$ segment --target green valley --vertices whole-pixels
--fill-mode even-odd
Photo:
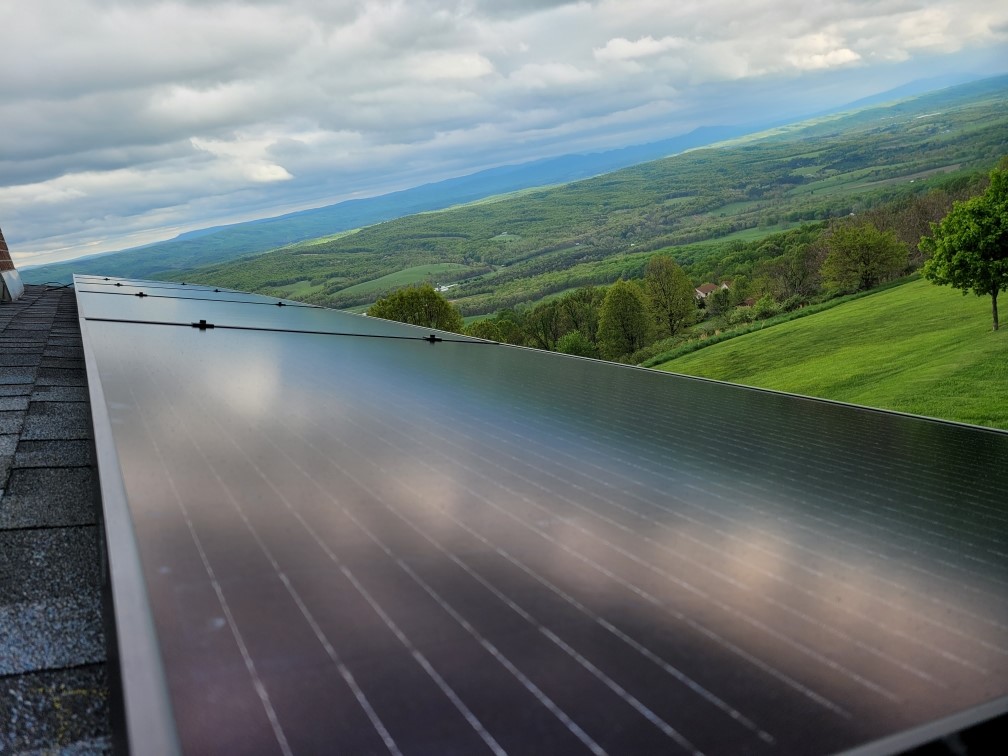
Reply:
[[[572,288],[641,276],[648,255],[659,250],[672,254],[697,283],[716,275],[735,274],[721,263],[743,243],[803,224],[863,213],[882,204],[922,196],[937,186],[956,194],[985,173],[1008,148],[1008,76],[951,88],[897,103],[821,118],[564,185],[523,191],[457,207],[390,220],[334,238],[304,242],[258,256],[187,271],[175,270],[159,275],[300,299],[337,308],[362,307],[399,285],[397,273],[438,265],[427,279],[436,284],[458,283],[449,294],[467,317],[534,302]]]

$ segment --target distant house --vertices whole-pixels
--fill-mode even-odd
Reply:
[[[703,300],[712,293],[720,289],[721,287],[715,284],[709,283],[705,283],[695,289],[696,299]]]
[[[731,289],[732,281],[728,280],[729,281],[723,281],[720,285],[711,283],[705,283],[695,289],[695,295],[698,300],[704,300],[711,294],[719,290],[726,290]]]

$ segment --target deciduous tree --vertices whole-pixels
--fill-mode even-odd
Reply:
[[[648,261],[645,272],[644,285],[652,311],[662,330],[667,332],[667,336],[673,336],[684,327],[692,323],[696,315],[695,290],[687,275],[677,263],[668,255],[654,255]]]
[[[972,290],[977,296],[991,296],[993,329],[998,331],[999,323],[997,300],[999,292],[1008,289],[1008,158],[991,175],[990,183],[985,193],[964,202],[956,202],[946,217],[938,223],[932,225],[932,236],[922,238],[920,246],[923,252],[930,255],[922,270],[924,277],[938,285],[949,285],[966,293]]]
[[[503,335],[501,329],[493,320],[487,319],[475,321],[465,327],[463,332],[467,335],[492,341],[503,341]]]
[[[598,348],[580,330],[573,330],[561,337],[557,344],[557,351],[562,353],[579,356],[597,358],[599,355]]]
[[[433,328],[460,333],[463,328],[463,318],[458,308],[452,304],[429,284],[401,288],[375,302],[367,311],[368,315],[430,328]]]
[[[616,281],[608,290],[603,301],[599,317],[598,344],[600,353],[604,358],[614,360],[636,351],[649,343],[653,332],[653,324],[645,295],[636,283],[625,281]]]
[[[908,258],[908,248],[890,231],[881,231],[870,222],[846,222],[832,229],[827,240],[829,250],[821,270],[823,281],[833,289],[850,292],[869,290],[882,282],[898,275],[905,270]]]
[[[604,295],[604,291],[592,286],[582,287],[559,298],[558,303],[563,315],[564,332],[579,331],[594,345],[598,326],[599,311]]]

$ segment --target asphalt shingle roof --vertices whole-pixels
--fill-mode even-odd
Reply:
[[[111,751],[109,696],[101,601],[100,540],[89,405],[75,298],[72,290],[29,286],[19,301],[0,305],[0,753],[39,752],[105,753]]]

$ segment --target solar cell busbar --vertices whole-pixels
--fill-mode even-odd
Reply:
[[[203,287],[78,276],[76,284],[93,406],[130,749],[136,752],[237,753],[822,753],[846,749],[895,750],[1004,709],[1008,683],[1008,434],[490,343],[348,314]]]

